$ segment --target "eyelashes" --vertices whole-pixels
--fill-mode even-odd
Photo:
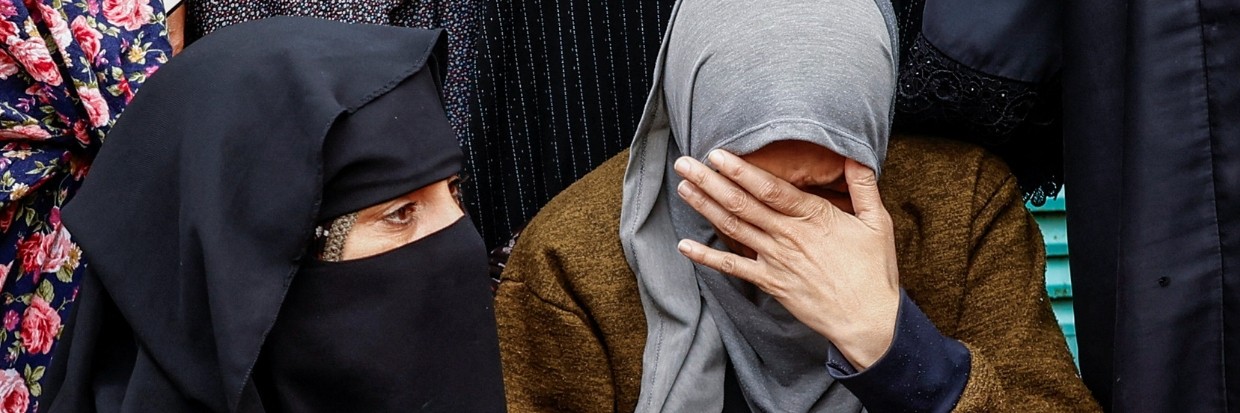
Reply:
[[[456,202],[457,206],[463,210],[466,208],[461,190],[461,186],[469,179],[468,175],[462,174],[454,175],[448,182],[450,192]]]
[[[414,222],[418,213],[422,208],[422,204],[417,202],[410,202],[404,204],[397,208],[383,215],[382,220],[387,224],[399,227],[408,226]]]
[[[463,210],[458,187],[463,180],[461,176],[454,176],[448,180],[447,184],[451,199],[442,196],[440,187],[429,187],[407,195],[391,202],[372,216],[372,222],[380,223],[385,230],[403,231],[413,226],[427,213],[439,213],[443,202],[453,202]]]

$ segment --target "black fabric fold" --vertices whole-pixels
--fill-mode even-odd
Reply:
[[[422,69],[360,110],[342,117],[329,131],[323,149],[323,176],[328,178],[323,184],[324,199],[317,215],[321,221],[382,202],[457,174],[462,169],[463,157],[441,103],[432,71]]]
[[[283,17],[235,25],[199,40],[155,74],[111,133],[78,197],[64,211],[64,221],[93,264],[84,282],[78,311],[49,373],[47,400],[51,411],[264,411],[250,376],[295,275],[312,256],[313,227],[328,215],[395,197],[459,171],[461,154],[452,133],[443,131],[444,115],[432,79],[431,56],[444,48],[440,31],[348,24],[308,18]],[[484,383],[494,395],[499,378]],[[371,299],[410,299],[379,294]]]
[[[1082,378],[1107,411],[1175,412],[1240,411],[1240,264],[1240,115],[1240,59],[1240,3],[1228,0],[1132,0],[1112,2],[1067,2],[1065,41],[1065,134],[1068,181],[1068,235],[1071,242],[1071,271]]]
[[[291,412],[398,411],[442,412],[504,412],[504,397],[497,382],[501,379],[497,333],[486,272],[485,248],[467,217],[457,223],[418,241],[380,255],[353,261],[315,263],[304,267],[291,287],[280,315],[265,344],[263,360],[254,373],[266,410]],[[348,368],[325,369],[324,364]]]

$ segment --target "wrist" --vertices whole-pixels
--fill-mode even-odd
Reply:
[[[852,326],[841,330],[835,337],[827,336],[851,365],[859,371],[867,369],[883,357],[891,347],[894,337],[896,325],[900,309],[900,293],[897,289],[894,295],[887,297],[885,293],[882,298],[871,301],[857,322]]]

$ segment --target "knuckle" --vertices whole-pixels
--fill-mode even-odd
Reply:
[[[774,182],[767,181],[762,183],[757,192],[760,199],[764,201],[764,202],[773,203],[780,201],[785,197],[781,188],[781,187]]]
[[[724,198],[724,205],[727,210],[735,214],[743,213],[747,207],[747,203],[746,194],[740,190],[735,188],[731,188],[726,191]]]
[[[830,209],[824,207],[823,203],[803,200],[794,204],[793,209],[802,212],[801,215],[814,220],[825,220],[829,221],[831,217],[831,213]]]
[[[791,240],[799,238],[794,225],[782,219],[777,225],[773,225],[768,229],[769,234],[774,235],[776,240],[780,241],[787,240]]]
[[[727,256],[723,256],[719,262],[719,271],[730,274],[734,274],[737,266],[734,256],[728,255]]]
[[[857,178],[856,182],[861,185],[866,186],[877,186],[878,182],[875,174],[871,172],[862,175]]]
[[[804,249],[804,246],[800,245],[800,243],[793,242],[786,245],[784,249],[777,251],[772,254],[777,262],[795,262],[799,260],[796,253],[793,251]]]
[[[823,233],[828,235],[832,233],[836,218],[833,211],[825,208],[819,208],[808,215],[810,221],[818,228],[820,228]]]
[[[727,235],[735,237],[740,231],[740,227],[741,227],[739,218],[735,215],[730,214],[726,217],[725,217],[720,226],[720,230]]]

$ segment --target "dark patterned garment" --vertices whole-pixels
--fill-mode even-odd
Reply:
[[[651,86],[655,60],[674,0],[493,0],[484,2],[484,29],[477,45],[478,69],[477,92],[472,129],[480,137],[469,150],[487,161],[474,170],[475,193],[482,207],[474,215],[490,247],[502,245],[515,229],[522,227],[552,197],[603,162],[630,146]]]
[[[62,323],[69,316],[86,263],[60,219],[60,208],[75,195],[109,129],[144,81],[169,57],[170,47],[166,39],[163,8],[159,0],[89,0],[74,2],[55,0],[0,0],[0,137],[0,276],[3,322],[0,337],[3,359],[0,363],[0,411],[7,413],[38,411],[43,377],[61,333]]]
[[[901,27],[901,64],[899,76],[895,130],[899,132],[932,134],[976,143],[1002,156],[1016,175],[1027,200],[1039,205],[1058,193],[1063,181],[1063,154],[1059,70],[1059,24],[1055,2],[1020,1],[977,4],[970,13],[959,13],[966,5],[923,0],[893,0]]]
[[[500,247],[553,196],[630,144],[649,91],[654,62],[674,0],[474,0],[470,1],[342,0],[335,2],[191,0],[188,5],[192,37],[233,23],[276,15],[307,15],[352,22],[446,28],[451,48],[446,106],[468,158],[465,173],[471,177],[464,186],[469,209],[490,248]],[[894,1],[901,25],[901,73],[896,122],[897,131],[933,134],[977,142],[1004,156],[1018,175],[1023,189],[1036,202],[1058,191],[1061,166],[1056,83],[1014,80],[983,67],[960,63],[922,36],[924,0]],[[991,49],[981,48],[966,53],[985,55]]]

